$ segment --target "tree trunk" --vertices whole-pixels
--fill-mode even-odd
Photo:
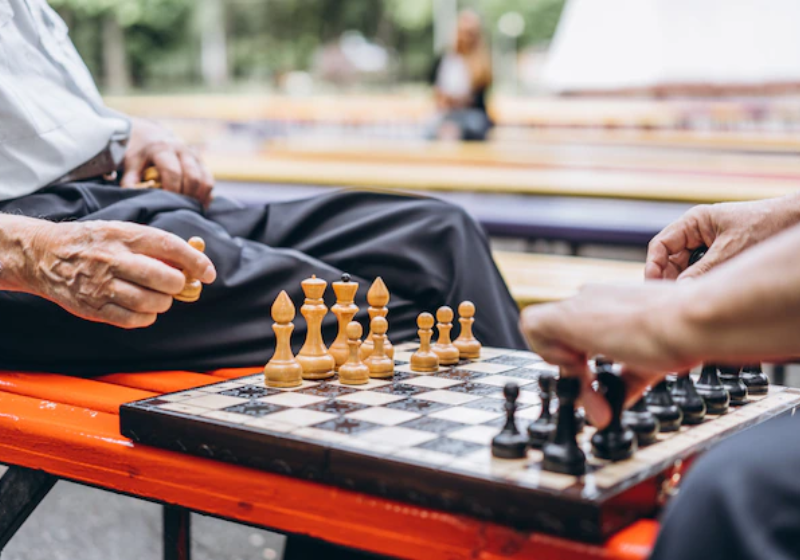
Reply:
[[[122,93],[130,88],[130,75],[123,31],[113,13],[109,13],[103,18],[102,41],[102,51],[104,84],[107,93]]]
[[[207,86],[216,87],[224,86],[229,80],[229,74],[226,39],[226,24],[224,0],[202,0],[200,7],[201,59],[201,70],[204,82]]]

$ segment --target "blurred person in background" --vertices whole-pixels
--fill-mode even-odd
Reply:
[[[437,139],[484,141],[492,125],[486,107],[486,93],[492,82],[492,72],[489,52],[484,42],[481,19],[474,11],[466,10],[458,16],[456,39],[454,47],[436,61],[431,78],[434,88],[437,107],[440,113],[433,126],[430,136]]]

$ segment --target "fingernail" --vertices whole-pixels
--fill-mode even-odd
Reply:
[[[216,278],[216,271],[213,265],[209,265],[206,269],[201,279],[202,283],[208,284],[213,283]]]

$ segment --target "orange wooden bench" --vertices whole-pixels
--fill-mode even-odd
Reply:
[[[59,478],[164,504],[164,558],[188,559],[190,555],[189,512],[193,511],[289,534],[285,558],[369,558],[379,556],[425,560],[578,559],[643,560],[648,556],[659,525],[653,520],[641,520],[600,545],[588,545],[537,533],[526,533],[466,516],[440,512],[325,485],[137,444],[120,435],[118,413],[120,404],[167,392],[182,390],[252,373],[262,368],[207,372],[163,372],[109,375],[90,380],[51,374],[0,372],[0,462],[12,465],[0,482],[0,551]]]

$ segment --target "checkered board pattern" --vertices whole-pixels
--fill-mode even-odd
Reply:
[[[333,484],[429,506],[476,515],[523,528],[540,530],[589,541],[598,541],[643,515],[652,514],[656,504],[625,498],[641,492],[642,485],[652,485],[654,496],[661,476],[725,436],[785,412],[800,404],[800,392],[773,386],[767,396],[719,417],[711,417],[702,424],[659,436],[659,443],[638,450],[629,461],[610,463],[591,457],[589,440],[594,428],[588,427],[578,436],[588,455],[588,473],[581,478],[541,470],[542,452],[532,449],[524,460],[505,460],[492,457],[489,443],[505,423],[503,386],[511,380],[521,387],[516,418],[521,431],[540,415],[541,403],[537,380],[541,372],[554,369],[531,352],[484,348],[480,360],[465,361],[429,375],[411,372],[409,360],[417,345],[411,343],[395,346],[395,377],[357,386],[342,385],[338,380],[311,382],[289,389],[266,388],[263,375],[256,375],[122,405],[120,417],[122,433],[139,442]]]

